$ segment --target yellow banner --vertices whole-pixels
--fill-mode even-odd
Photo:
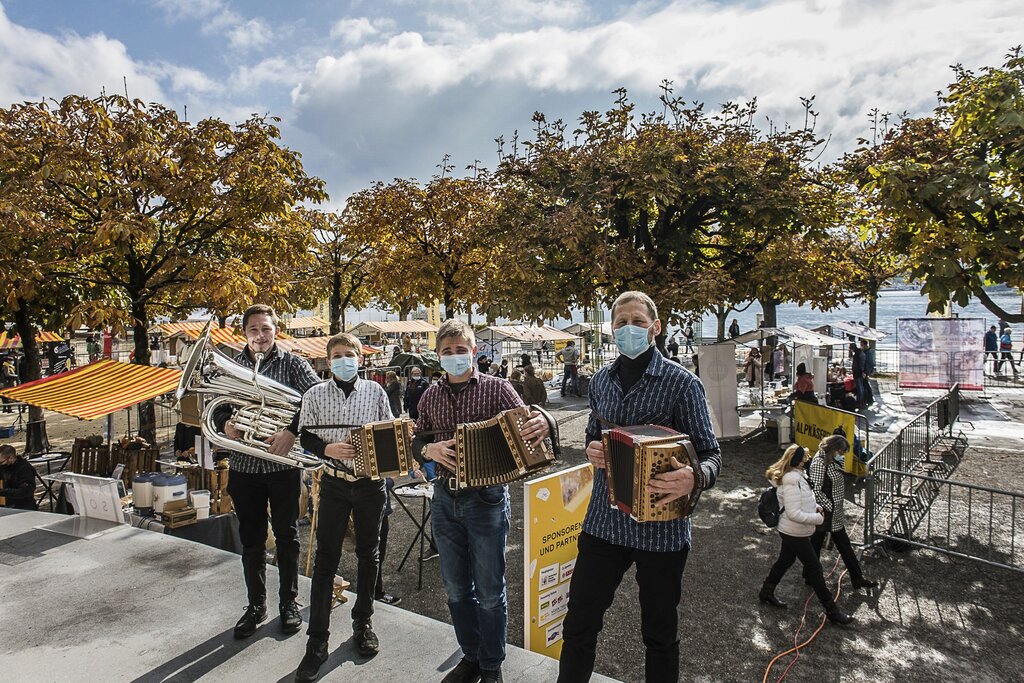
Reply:
[[[554,340],[554,350],[557,354],[557,352],[563,349],[567,346],[568,340]]]
[[[524,487],[524,648],[558,659],[562,643],[562,623],[568,608],[568,591],[577,556],[577,541],[593,487],[593,468],[589,463],[525,482]]]
[[[824,406],[798,400],[794,402],[795,442],[812,452],[816,451],[822,439],[834,433],[837,427],[842,427],[846,437],[852,446],[856,433],[856,414]],[[844,471],[861,477],[865,472],[864,465],[855,457],[852,448],[845,453]]]

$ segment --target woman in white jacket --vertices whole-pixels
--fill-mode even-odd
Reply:
[[[766,476],[772,485],[777,487],[781,513],[778,529],[782,543],[780,554],[763,584],[759,596],[760,601],[784,609],[786,604],[774,596],[774,589],[797,558],[804,565],[804,573],[820,601],[830,621],[841,624],[851,623],[853,617],[839,610],[825,582],[820,562],[811,542],[811,538],[817,526],[823,523],[824,517],[804,472],[812,456],[802,447],[793,444],[785,452],[781,458],[766,471]]]

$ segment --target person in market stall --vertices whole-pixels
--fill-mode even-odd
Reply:
[[[34,496],[36,487],[36,472],[32,465],[23,457],[19,455],[14,447],[9,444],[1,444],[0,449],[0,480],[2,484],[0,488],[0,498],[4,499],[3,507],[24,510],[38,510]]]

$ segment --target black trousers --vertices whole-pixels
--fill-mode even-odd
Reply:
[[[635,563],[641,614],[641,631],[646,650],[645,659],[645,678],[648,683],[677,682],[679,674],[678,606],[681,596],[681,581],[689,548],[670,552],[649,552],[613,544],[583,532],[578,539],[579,553],[570,585],[568,611],[563,624],[563,644],[560,658],[558,683],[572,683],[589,681],[593,671],[598,636],[603,626],[603,618],[627,569]]]
[[[280,580],[279,601],[282,605],[298,597],[298,568],[299,548],[297,520],[299,513],[301,474],[298,468],[280,472],[254,474],[232,471],[227,485],[239,522],[239,535],[243,547],[242,562],[249,604],[264,605],[267,597],[265,556],[268,525],[268,504],[270,508],[270,521],[275,535],[277,559]]]
[[[863,577],[862,570],[845,528],[831,532],[834,544],[841,556],[845,565],[849,572],[851,579],[859,580]],[[811,538],[811,541],[816,557],[820,557],[820,553],[825,537],[828,532],[827,524],[819,525]]]
[[[766,581],[772,584],[778,584],[795,561],[799,559],[803,566],[803,576],[810,583],[823,607],[828,611],[834,608],[835,604],[833,596],[828,589],[824,579],[820,562],[811,542],[811,537],[790,536],[785,534],[779,533],[782,543],[779,557],[771,568]]]
[[[385,594],[383,582],[383,567],[386,553],[389,530],[389,515],[385,514],[382,518],[379,535],[378,554],[378,570],[374,593],[375,598],[381,597]]]
[[[351,612],[354,622],[369,619],[373,613],[374,592],[378,569],[378,544],[386,497],[385,482],[380,480],[361,479],[351,482],[325,474],[321,480],[316,538],[317,543],[311,591],[309,624],[307,633],[311,639],[328,641],[334,580],[341,557],[343,542],[351,515],[355,531],[357,565],[356,588],[356,600]]]

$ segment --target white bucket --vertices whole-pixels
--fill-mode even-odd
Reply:
[[[207,506],[196,506],[196,512],[197,520],[207,519],[209,516],[209,512],[210,508],[207,504]]]
[[[197,509],[203,507],[209,507],[210,505],[211,492],[208,490],[194,490],[189,493],[189,496],[192,506]]]
[[[161,475],[154,480],[153,485],[153,508],[155,513],[162,513],[166,504],[174,500],[186,500],[187,482],[185,475]]]

